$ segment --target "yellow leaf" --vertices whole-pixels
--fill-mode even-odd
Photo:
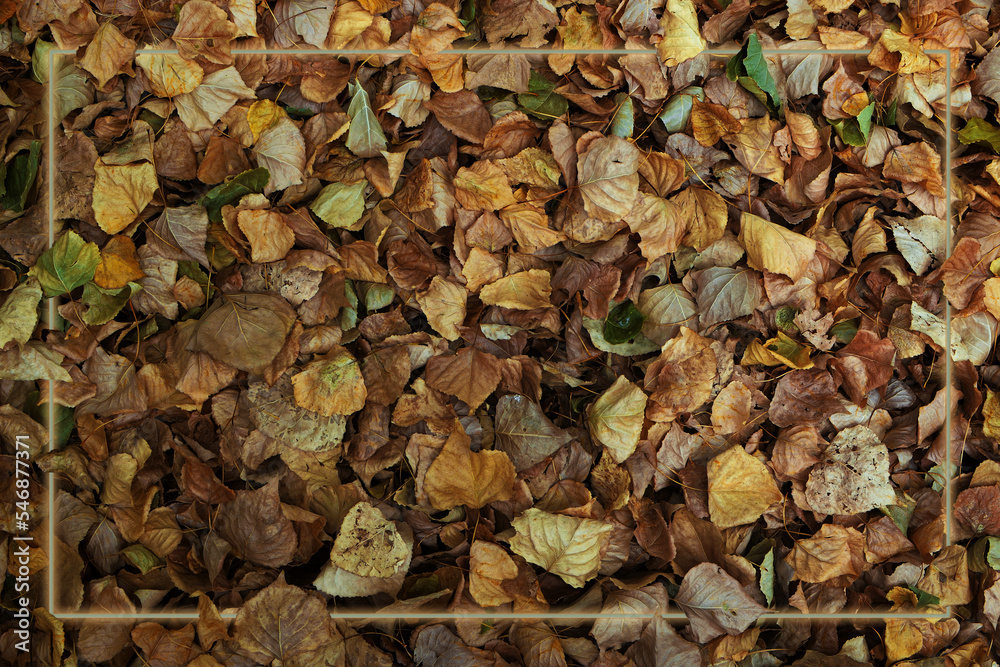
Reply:
[[[275,210],[261,209],[240,210],[237,216],[238,226],[247,238],[251,246],[252,261],[256,263],[271,262],[283,259],[295,244],[295,236],[293,230],[285,223],[282,215]]]
[[[719,529],[754,523],[773,504],[782,500],[782,495],[770,471],[759,459],[747,453],[742,446],[737,445],[716,457],[708,465],[708,483],[709,513],[712,521]]]
[[[476,602],[484,607],[494,607],[513,601],[515,597],[504,591],[503,582],[516,578],[518,574],[517,565],[506,551],[499,545],[481,540],[477,540],[472,545],[470,552],[470,563],[469,590]]]
[[[103,88],[111,78],[115,77],[125,65],[131,62],[136,48],[136,42],[124,36],[112,22],[108,21],[99,28],[87,47],[84,56],[80,61],[80,66],[95,76],[98,81],[98,88]]]
[[[513,196],[509,182],[503,170],[491,161],[485,160],[474,163],[471,168],[461,167],[454,179],[455,193],[455,198],[461,206],[470,211],[494,211],[517,203]]]
[[[108,240],[101,252],[101,261],[96,269],[93,280],[96,285],[105,289],[120,289],[126,286],[128,282],[141,280],[145,275],[140,267],[134,243],[131,238],[123,235],[115,235]]]
[[[358,362],[346,349],[340,346],[334,346],[332,350],[309,363],[302,372],[298,373],[292,377],[295,401],[298,406],[328,417],[336,414],[349,415],[364,408],[367,392]]]
[[[810,358],[810,348],[798,343],[779,331],[777,337],[770,339],[762,344],[757,340],[753,340],[746,350],[740,364],[745,365],[759,364],[769,366],[784,365],[798,370],[811,368],[815,365]]]
[[[704,51],[707,45],[700,33],[696,10],[692,0],[667,0],[666,8],[660,20],[660,27],[663,37],[656,47],[660,58],[667,67],[674,67],[685,61],[690,60]]]
[[[535,508],[530,508],[512,522],[516,533],[510,540],[510,549],[529,562],[541,567],[547,572],[557,575],[572,587],[581,588],[599,572],[601,560],[601,551],[609,541],[613,526],[606,522],[569,516],[551,514]]]
[[[546,308],[552,305],[550,300],[551,290],[549,272],[539,269],[532,269],[508,276],[482,288],[480,298],[484,304],[520,310],[530,310],[538,308]]]
[[[464,287],[436,275],[432,281],[429,289],[416,295],[416,299],[429,323],[438,333],[448,340],[457,340],[460,336],[457,326],[463,324],[466,314],[466,301],[467,293]]]
[[[411,550],[392,522],[385,518],[377,508],[366,502],[356,503],[348,512],[338,532],[329,558],[333,564],[359,576],[388,578],[396,574],[402,566],[410,560]]]
[[[263,99],[255,102],[250,106],[247,112],[247,122],[250,128],[255,143],[258,140],[262,132],[270,128],[274,125],[283,117],[287,115],[283,108],[270,99]]]
[[[688,187],[669,200],[679,206],[682,220],[686,221],[687,232],[683,240],[683,244],[690,246],[699,252],[723,237],[728,220],[727,207],[725,200],[715,192],[699,187]]]
[[[336,10],[326,42],[326,49],[340,49],[344,48],[365,31],[374,22],[374,16],[361,5],[353,0],[337,3]]]
[[[423,481],[423,488],[432,506],[440,510],[449,510],[460,505],[479,508],[495,501],[509,500],[512,496],[516,472],[512,463],[506,453],[492,450],[473,452],[470,447],[471,441],[460,422],[454,421],[454,429],[441,451],[428,468]]]
[[[641,436],[647,400],[647,395],[637,386],[624,377],[618,377],[614,384],[605,391],[588,409],[588,425],[592,436],[604,446],[617,463],[621,463],[634,453]]]
[[[135,61],[145,72],[155,95],[162,97],[172,97],[193,91],[203,80],[204,71],[196,62],[182,58],[178,55],[166,54],[151,54],[140,51],[136,56]]]
[[[749,267],[759,270],[765,270],[787,276],[793,281],[797,281],[805,275],[808,265],[815,255],[817,244],[814,240],[752,214],[743,212],[739,240],[746,250]]]
[[[156,172],[154,166],[147,162],[137,164],[108,166],[99,158],[95,165],[96,178],[94,184],[92,205],[97,223],[106,234],[117,234],[129,226],[152,200],[154,193],[158,187]]]

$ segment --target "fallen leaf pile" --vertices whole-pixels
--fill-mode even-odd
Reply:
[[[13,616],[0,620],[0,663],[15,665],[148,665],[158,667],[392,665],[663,666],[992,665],[1000,650],[1000,367],[993,362],[1000,309],[1000,52],[990,3],[689,0],[558,1],[248,0],[0,2],[0,151],[0,423],[5,611],[18,609],[16,536],[31,534],[32,655],[20,653]],[[17,436],[30,439],[30,504],[16,505]],[[869,615],[851,622],[766,617],[771,612]],[[188,612],[196,621],[143,620],[141,613]],[[72,612],[101,612],[112,619],[61,620]],[[597,618],[531,620],[552,611]],[[46,506],[45,473],[54,475],[53,506]],[[52,569],[54,610],[42,591]],[[658,613],[684,613],[678,626]]]

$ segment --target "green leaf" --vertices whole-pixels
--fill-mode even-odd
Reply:
[[[612,308],[605,321],[603,332],[605,340],[612,344],[618,344],[625,343],[635,338],[640,331],[645,318],[639,309],[630,301],[626,301]]]
[[[367,312],[375,312],[390,305],[395,297],[395,292],[387,284],[364,282],[359,282],[357,286],[358,290],[364,301]]]
[[[610,121],[609,128],[609,134],[627,139],[632,136],[634,129],[634,109],[631,97],[626,93],[618,93],[615,98],[616,110]]]
[[[125,287],[118,289],[104,289],[89,281],[84,287],[82,298],[83,303],[89,307],[82,317],[83,321],[88,325],[95,326],[103,325],[113,319],[122,309],[135,293],[139,292],[142,288],[140,284],[130,281]]]
[[[747,75],[754,80],[760,90],[767,94],[772,104],[768,104],[766,100],[761,100],[771,111],[776,112],[781,104],[776,84],[768,69],[760,42],[756,34],[750,33],[746,47],[747,54],[743,61]]]
[[[30,145],[28,153],[19,153],[7,166],[6,173],[4,179],[5,192],[0,204],[9,210],[20,212],[24,210],[30,189],[35,180],[39,166],[42,140],[33,140]]]
[[[892,520],[905,536],[908,532],[909,525],[916,507],[916,501],[908,496],[901,494],[897,494],[897,502],[893,505],[881,507],[880,511]]]
[[[876,105],[875,101],[865,107],[857,117],[857,121],[859,129],[863,136],[866,146],[870,137],[872,125],[872,120]]]
[[[726,69],[727,78],[736,83],[741,72],[745,72],[745,68],[742,61],[746,58],[748,50],[748,42],[741,47],[740,51],[727,62]]]
[[[1000,570],[1000,538],[991,536],[987,537],[988,549],[986,552],[986,562],[993,570]]]
[[[377,118],[371,108],[366,91],[359,83],[352,83],[352,99],[348,109],[350,124],[346,141],[347,148],[358,157],[368,158],[377,157],[387,146],[387,140]]]
[[[907,588],[913,592],[917,597],[917,609],[940,604],[940,598],[924,591],[912,585],[908,585]]]
[[[556,85],[537,72],[532,70],[529,81],[529,92],[519,94],[517,98],[518,104],[528,113],[537,117],[548,120],[561,116],[568,111],[569,105],[568,100],[554,92]]]
[[[364,194],[368,184],[368,180],[362,180],[354,184],[332,183],[324,187],[310,206],[311,210],[327,224],[335,228],[344,228],[350,231],[356,231],[361,228],[355,225],[360,221],[365,209],[365,201]]]
[[[266,168],[260,167],[255,169],[242,172],[226,182],[215,187],[203,196],[198,203],[206,208],[210,222],[222,223],[221,210],[223,206],[237,201],[244,196],[251,193],[260,193],[267,184],[270,178],[270,173]]]
[[[658,116],[667,131],[672,133],[681,132],[686,128],[693,108],[693,102],[695,97],[704,102],[704,93],[702,88],[691,86],[672,96]]]
[[[958,138],[962,143],[967,145],[977,143],[981,143],[989,145],[994,152],[1000,153],[1000,128],[994,126],[982,119],[976,118],[972,118],[967,123],[965,127],[958,132]]]
[[[122,553],[129,562],[131,564],[145,574],[161,566],[162,562],[155,554],[145,547],[139,544],[134,544],[125,548]]]
[[[867,144],[866,140],[856,119],[852,118],[835,121],[829,121],[842,141],[852,146],[862,147]]]
[[[845,344],[849,344],[855,336],[858,330],[858,318],[842,321],[836,323],[829,329],[829,334],[837,338],[838,342]]]
[[[61,448],[67,443],[75,427],[73,409],[59,404],[55,404],[54,435],[54,448]],[[26,397],[24,413],[39,423],[45,425],[49,423],[49,412],[52,406],[47,402],[39,404],[40,396],[40,391],[31,391]]]
[[[0,349],[12,340],[22,344],[26,343],[33,333],[38,321],[38,306],[42,296],[42,291],[38,281],[29,277],[26,281],[14,288],[0,307]]]
[[[54,246],[41,255],[35,265],[30,269],[29,274],[37,278],[46,297],[54,297],[69,293],[92,279],[101,260],[98,246],[93,242],[88,243],[77,233],[71,230],[61,236]]]

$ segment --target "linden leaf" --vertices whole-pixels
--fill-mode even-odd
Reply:
[[[633,454],[640,439],[645,416],[647,396],[640,388],[624,377],[618,377],[614,384],[601,394],[595,402],[588,407],[588,424],[591,435],[606,448],[615,462],[622,463]]]
[[[896,495],[889,477],[889,453],[876,434],[865,426],[859,425],[844,430],[838,433],[825,450],[825,460],[812,468],[806,484],[805,496],[810,508],[819,513],[841,515],[856,514],[896,503]]]
[[[159,187],[154,166],[147,162],[123,165],[107,165],[99,158],[94,167],[96,174],[93,192],[93,207],[95,219],[102,230],[109,235],[119,233],[131,224],[152,200],[155,192]]]
[[[545,571],[558,576],[571,587],[582,588],[586,582],[596,577],[600,567],[602,551],[608,543],[613,527],[610,523],[570,516],[552,514],[532,507],[511,522],[516,532],[510,540],[510,549],[529,562],[542,567]]]
[[[300,130],[290,118],[283,117],[275,124],[262,132],[254,147],[259,167],[266,169],[270,177],[263,189],[265,195],[302,183],[303,173],[306,164],[305,143]]]
[[[378,157],[387,146],[387,141],[384,133],[371,107],[367,93],[359,83],[354,83],[351,102],[348,108],[348,114],[350,121],[346,143],[347,148],[358,157],[367,158]]]
[[[484,451],[473,452],[470,448],[471,440],[459,422],[455,422],[455,428],[442,449],[428,469],[423,481],[423,488],[432,506],[439,510],[449,510],[460,505],[479,508],[495,501],[509,500],[513,493],[516,472],[507,454],[501,451]]]
[[[510,394],[500,398],[497,404],[494,430],[498,449],[507,453],[518,472],[532,467],[554,453],[561,447],[572,440],[572,436],[552,423],[537,403],[520,394]]]
[[[38,320],[38,306],[42,296],[42,290],[39,280],[34,277],[30,277],[25,281],[14,288],[0,307],[0,350],[12,340],[22,344],[26,343],[33,333]]]
[[[87,242],[75,231],[70,230],[61,236],[52,247],[40,256],[37,263],[29,271],[29,275],[37,279],[46,297],[54,297],[69,293],[92,279],[101,260],[100,251],[95,243]]]
[[[367,502],[361,502],[354,505],[346,514],[338,532],[330,556],[331,563],[358,576],[388,578],[394,575],[409,562],[412,552],[410,546],[399,532],[393,522],[385,518],[375,506]]]
[[[355,358],[342,346],[335,346],[327,353],[318,357],[308,364],[303,371],[294,375],[292,379],[296,404],[324,416],[331,416],[335,414],[349,415],[363,409],[367,393],[360,366]]]
[[[501,378],[500,362],[496,357],[477,348],[464,347],[453,356],[436,356],[427,361],[426,382],[430,387],[457,397],[469,405],[471,409],[477,408],[496,388]]]
[[[783,497],[770,471],[758,458],[747,453],[743,447],[737,445],[717,456],[707,465],[709,512],[712,522],[721,529],[753,523],[773,504],[780,501]]]
[[[485,304],[520,310],[528,310],[551,307],[550,295],[551,295],[550,276],[549,272],[539,269],[530,269],[500,279],[483,287],[480,293],[480,299]]]
[[[700,34],[699,23],[695,6],[692,0],[667,0],[666,7],[660,20],[660,30],[663,36],[656,46],[658,54],[666,67],[674,67],[697,56],[706,49],[707,44]]]
[[[787,276],[794,282],[803,277],[816,252],[817,244],[815,240],[794,232],[778,224],[770,222],[750,213],[743,212],[741,220],[741,229],[739,240],[746,250],[748,264],[754,269],[765,270]]]
[[[284,299],[272,294],[233,293],[224,295],[210,307],[197,323],[187,349],[194,352],[205,352],[216,359],[241,370],[257,372],[269,365],[281,350],[296,318],[295,312]]]

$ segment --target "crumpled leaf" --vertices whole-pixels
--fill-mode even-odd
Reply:
[[[69,230],[58,238],[55,244],[41,255],[37,263],[29,271],[29,275],[37,279],[46,297],[53,297],[68,293],[92,279],[101,259],[99,248],[95,243],[87,242],[75,231]]]
[[[209,129],[227,113],[239,99],[256,99],[256,92],[246,86],[236,67],[228,67],[205,75],[200,84],[190,92],[177,95],[174,99],[179,117],[187,128],[192,131],[198,131]]]
[[[594,439],[603,445],[617,463],[622,463],[634,452],[641,436],[647,400],[647,395],[637,386],[623,377],[619,377],[614,384],[598,397],[588,408],[588,426]]]
[[[254,147],[259,167],[266,169],[270,176],[262,192],[267,195],[301,183],[306,162],[305,145],[302,135],[297,126],[288,117],[283,117],[275,124],[262,132]]]
[[[510,540],[510,547],[513,552],[548,572],[556,575],[572,587],[580,588],[596,576],[600,566],[601,552],[608,542],[613,527],[609,524],[589,519],[552,514],[532,507],[511,522],[516,532]]]
[[[889,478],[889,457],[888,450],[875,433],[865,426],[859,425],[840,431],[824,450],[824,460],[813,468],[806,483],[805,495],[810,507],[817,512],[828,514],[856,514],[896,503],[896,495]]]

